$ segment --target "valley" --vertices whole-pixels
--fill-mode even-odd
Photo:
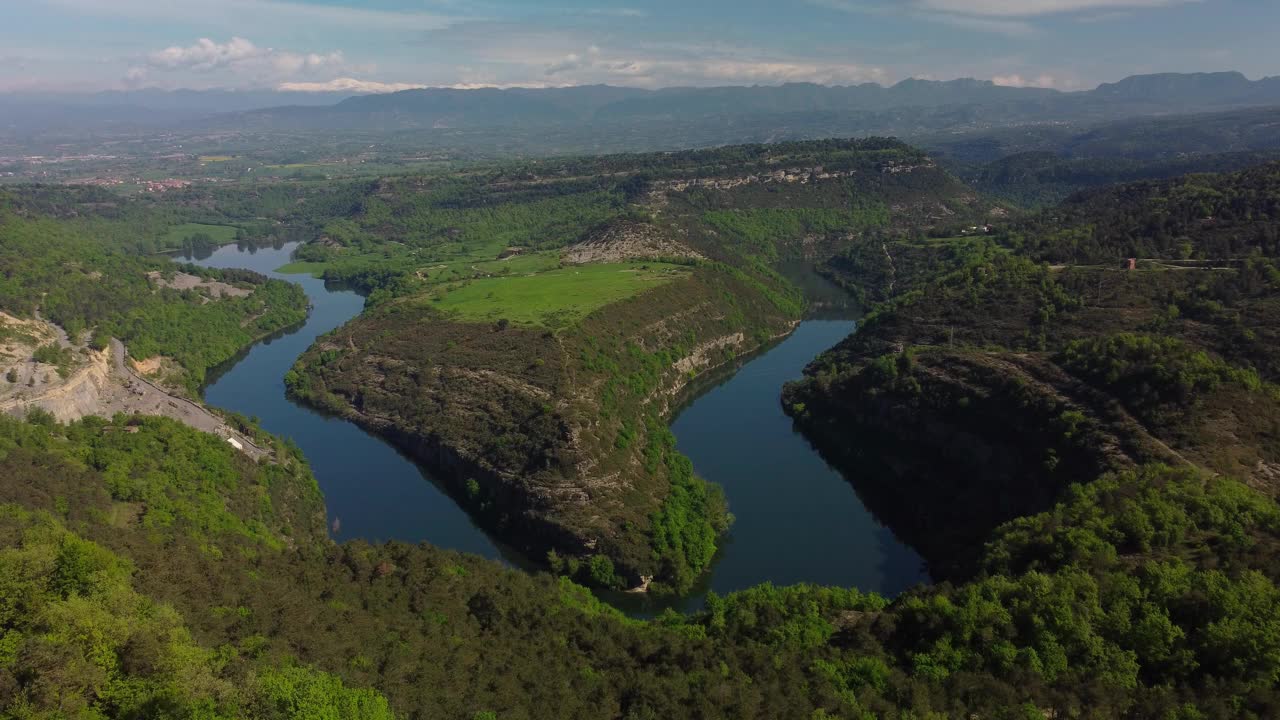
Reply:
[[[736,519],[708,571],[685,597],[651,599],[609,592],[603,596],[631,613],[649,615],[673,605],[690,612],[703,606],[708,589],[724,594],[790,576],[793,582],[819,582],[857,586],[892,596],[927,578],[919,571],[920,562],[863,508],[842,475],[821,469],[825,463],[793,432],[776,399],[784,380],[797,379],[804,364],[848,333],[853,322],[830,320],[835,315],[854,318],[857,309],[849,303],[839,309],[826,308],[819,321],[805,320],[786,341],[705,374],[691,385],[671,427],[680,451],[691,458],[695,471],[722,485]],[[504,560],[520,568],[537,568],[537,562],[479,531],[468,513],[472,499],[433,477],[429,469],[419,470],[391,447],[338,420],[311,412],[287,400],[281,378],[311,341],[360,312],[360,300],[355,295],[301,275],[281,275],[270,268],[285,266],[293,246],[279,249],[240,250],[229,245],[197,263],[206,267],[249,269],[303,284],[313,308],[305,326],[252,349],[231,367],[220,369],[203,393],[206,403],[257,419],[263,429],[291,440],[306,454],[325,497],[331,536],[336,540],[428,542],[436,546]],[[828,535],[816,536],[806,523],[789,534],[779,533],[780,512],[808,518],[820,507],[830,514]],[[742,457],[733,449],[738,442],[772,445],[758,451],[769,458],[776,473],[743,471],[764,458]],[[794,473],[794,480],[812,484],[811,490],[779,498],[773,485],[779,476]],[[754,437],[743,434],[741,403],[752,405],[751,416],[767,415]],[[848,559],[835,563],[821,554],[826,548],[848,547]],[[836,288],[823,288],[827,299],[841,296]],[[814,504],[815,492],[825,499]]]
[[[768,264],[782,257],[804,257],[867,227],[908,228],[961,214],[983,217],[976,199],[905,145],[874,140],[721,149],[668,156],[617,157],[592,162],[613,172],[606,179],[584,178],[580,171],[558,181],[554,164],[537,176],[440,187],[421,181],[412,196],[395,191],[409,182],[380,184],[360,217],[328,226],[323,240],[298,250],[310,270],[328,279],[357,283],[369,292],[370,307],[360,318],[319,341],[287,378],[292,395],[383,434],[438,474],[486,526],[531,557],[567,568],[572,577],[603,587],[685,593],[710,566],[728,522],[722,491],[698,478],[665,426],[683,388],[699,376],[790,333],[801,316],[805,300]],[[602,264],[550,266],[555,256],[578,257],[576,250],[547,247],[568,226],[597,251],[620,242]],[[513,256],[502,229],[493,241],[490,225],[499,216],[529,226],[524,252]],[[644,256],[651,246],[623,240],[646,235],[672,256]],[[822,153],[822,168],[803,164]],[[639,253],[627,263],[616,262],[625,253]],[[482,252],[497,261],[477,265]],[[444,212],[425,214],[434,201]]]
[[[0,191],[0,714],[17,717],[512,718],[662,718],[1008,717],[1265,718],[1280,712],[1280,313],[1280,178],[1264,111],[1238,108],[1263,82],[1214,101],[1214,116],[1115,119],[1085,99],[1037,93],[1079,128],[957,128],[928,151],[894,138],[823,139],[619,154],[479,157],[326,176],[234,179],[235,147],[197,149],[227,180],[142,193],[121,187],[15,184]],[[1227,142],[1188,153],[1196,122]],[[1011,90],[950,85],[944,90],[1026,98]],[[940,88],[908,84],[892,93],[926,97]],[[669,102],[671,93],[636,94],[636,104]],[[245,122],[282,123],[279,112],[248,116]]]

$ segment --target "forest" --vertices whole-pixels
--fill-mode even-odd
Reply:
[[[767,586],[722,597],[711,595],[703,613],[630,621],[566,579],[524,573],[430,546],[330,544],[315,510],[321,500],[301,460],[280,449],[281,465],[255,466],[215,439],[162,419],[114,419],[65,426],[0,420],[0,463],[8,480],[0,492],[5,549],[0,555],[3,711],[22,717],[60,717],[70,710],[107,717],[540,717],[538,708],[555,706],[559,717],[904,717],[968,715],[1024,718],[1030,711],[1137,717],[1269,717],[1277,710],[1280,637],[1275,621],[1279,518],[1274,500],[1231,480],[1157,466],[1105,476],[1071,490],[1056,506],[997,528],[968,582],[919,589],[892,601],[850,589]]]
[[[1280,416],[1273,322],[1262,319],[1280,296],[1275,256],[1276,165],[1270,164],[1230,174],[1193,176],[1091,191],[967,241],[986,250],[940,251],[932,238],[899,239],[884,245],[898,260],[894,277],[843,260],[832,268],[885,297],[864,320],[858,332],[809,366],[804,381],[786,387],[783,402],[801,427],[837,465],[881,463],[859,491],[919,547],[935,572],[956,582],[966,600],[955,612],[982,613],[982,601],[1011,613],[1022,602],[1006,578],[1040,581],[1049,596],[1061,582],[1077,597],[1097,597],[1102,611],[1087,624],[1115,640],[1163,626],[1167,643],[1250,636],[1233,618],[1251,616],[1260,627],[1275,627],[1276,536],[1269,520],[1245,530],[1255,519],[1274,514],[1279,490],[1272,471],[1280,457],[1273,434]],[[1150,635],[1119,656],[1078,637],[1094,665],[1088,683],[1138,688],[1187,687],[1186,710],[1167,709],[1168,716],[1264,716],[1273,711],[1248,704],[1254,693],[1217,675],[1225,663],[1243,669],[1261,646],[1159,650]],[[999,632],[983,636],[981,660],[949,640],[928,653],[930,665],[948,657],[959,667],[1016,661],[1019,651],[1000,650]],[[1035,649],[1038,672],[1071,666],[1069,643]],[[1107,608],[1126,593],[1142,598],[1120,624]],[[1217,598],[1235,609],[1222,616],[1189,598]],[[932,605],[926,615],[929,628],[952,610]],[[1200,513],[1221,501],[1232,507],[1211,520]],[[1102,715],[1146,716],[1143,710],[1109,708]],[[1119,261],[1133,255],[1144,259],[1131,270]]]
[[[30,188],[0,194],[0,310],[127,343],[135,358],[161,354],[180,361],[193,391],[206,371],[256,339],[302,319],[307,303],[296,286],[250,273],[178,266],[149,252],[225,239],[270,242],[312,233],[295,269],[353,283],[369,294],[364,315],[318,340],[285,378],[292,397],[361,422],[433,469],[478,523],[540,564],[533,572],[423,544],[330,541],[320,489],[299,450],[239,420],[269,454],[257,463],[219,439],[166,419],[125,415],[60,424],[40,412],[0,423],[0,717],[27,718],[541,718],[762,718],[1268,718],[1280,715],[1280,485],[1280,285],[1277,165],[1091,190],[1030,214],[981,196],[907,145],[876,139],[503,164],[453,178],[417,174],[373,181],[302,181],[245,192],[203,188],[129,202],[97,190]],[[699,612],[630,619],[589,591],[646,584],[654,595],[686,593],[713,563],[732,519],[721,489],[699,477],[666,425],[688,382],[787,333],[805,312],[803,296],[772,264],[797,257],[813,261],[870,305],[856,333],[816,361],[781,399],[800,431],[853,478],[861,500],[928,561],[935,582],[890,599],[851,588],[764,585],[707,600]],[[218,299],[158,283],[180,271],[250,293]],[[574,263],[570,251],[605,247],[609,262]],[[590,502],[550,503],[548,487]]]
[[[184,370],[177,383],[194,392],[202,383],[208,370],[227,360],[256,339],[301,322],[306,313],[306,298],[297,286],[251,273],[209,270],[187,266],[181,270],[204,279],[234,284],[251,291],[237,297],[222,297],[212,302],[197,289],[179,290],[159,282],[177,270],[167,257],[139,255],[134,249],[100,235],[84,224],[52,217],[23,215],[32,203],[6,204],[7,197],[0,195],[0,265],[6,269],[0,280],[0,310],[23,318],[37,314],[57,324],[75,339],[87,331],[94,346],[103,348],[112,336],[123,341],[133,357],[140,360],[156,356],[172,357]]]

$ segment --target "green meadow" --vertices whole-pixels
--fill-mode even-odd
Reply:
[[[497,321],[503,319],[519,324],[554,327],[572,324],[604,306],[628,298],[686,275],[687,268],[670,264],[637,262],[590,265],[558,269],[531,275],[515,275],[491,277],[438,286],[426,295],[427,303],[461,321]]]
[[[285,264],[274,271],[283,274],[307,274],[318,278],[322,276],[325,269],[330,264],[319,262],[296,261]]]

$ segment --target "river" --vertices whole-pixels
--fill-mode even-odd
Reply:
[[[926,579],[920,558],[883,527],[862,504],[847,479],[824,462],[783,412],[778,399],[783,382],[800,377],[805,364],[853,331],[855,313],[839,291],[811,273],[792,267],[789,273],[805,287],[816,311],[785,340],[717,375],[718,383],[707,383],[676,415],[671,425],[681,451],[690,457],[698,474],[722,485],[736,519],[713,568],[697,592],[674,605],[684,610],[699,608],[708,588],[722,594],[768,581],[779,585],[803,582],[856,587],[892,596]],[[314,411],[286,399],[282,376],[317,337],[359,315],[364,300],[354,292],[325,286],[323,281],[303,275],[282,275],[274,271],[288,262],[295,243],[283,247],[251,249],[228,245],[192,262],[209,267],[250,269],[301,285],[313,306],[307,321],[298,329],[261,342],[217,372],[205,390],[206,403],[257,418],[265,430],[294,440],[304,452],[324,493],[335,539],[420,541],[519,564],[519,559],[485,534],[427,473],[389,444],[349,422]],[[631,612],[644,615],[656,609],[637,596],[610,597]]]
[[[390,444],[343,419],[329,416],[287,399],[283,378],[298,357],[321,335],[344,324],[362,311],[364,299],[353,291],[326,288],[324,281],[305,275],[283,275],[273,271],[289,262],[294,243],[279,248],[239,249],[234,245],[223,246],[204,259],[191,259],[195,264],[219,268],[245,268],[302,285],[313,307],[302,328],[255,344],[248,352],[212,374],[214,379],[203,390],[206,403],[257,418],[266,431],[292,439],[302,449],[325,496],[331,527],[336,519],[335,540],[351,539],[421,541],[499,559],[501,550],[425,472]]]

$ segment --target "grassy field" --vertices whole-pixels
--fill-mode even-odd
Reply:
[[[211,163],[226,162],[234,159],[233,156],[225,155],[203,155],[199,157],[199,161],[203,163]]]
[[[328,265],[327,263],[295,261],[285,264],[274,271],[283,274],[307,274],[317,278],[322,276],[324,270]]]
[[[237,230],[236,226],[214,225],[195,223],[187,223],[171,227],[165,235],[165,240],[170,242],[179,243],[187,237],[200,233],[209,235],[216,243],[223,244],[234,242]]]
[[[532,275],[517,275],[481,279],[439,286],[426,296],[426,302],[462,321],[496,321],[503,318],[518,324],[553,327],[574,323],[599,308],[684,276],[688,271],[680,266],[658,263],[617,263],[559,269]]]

